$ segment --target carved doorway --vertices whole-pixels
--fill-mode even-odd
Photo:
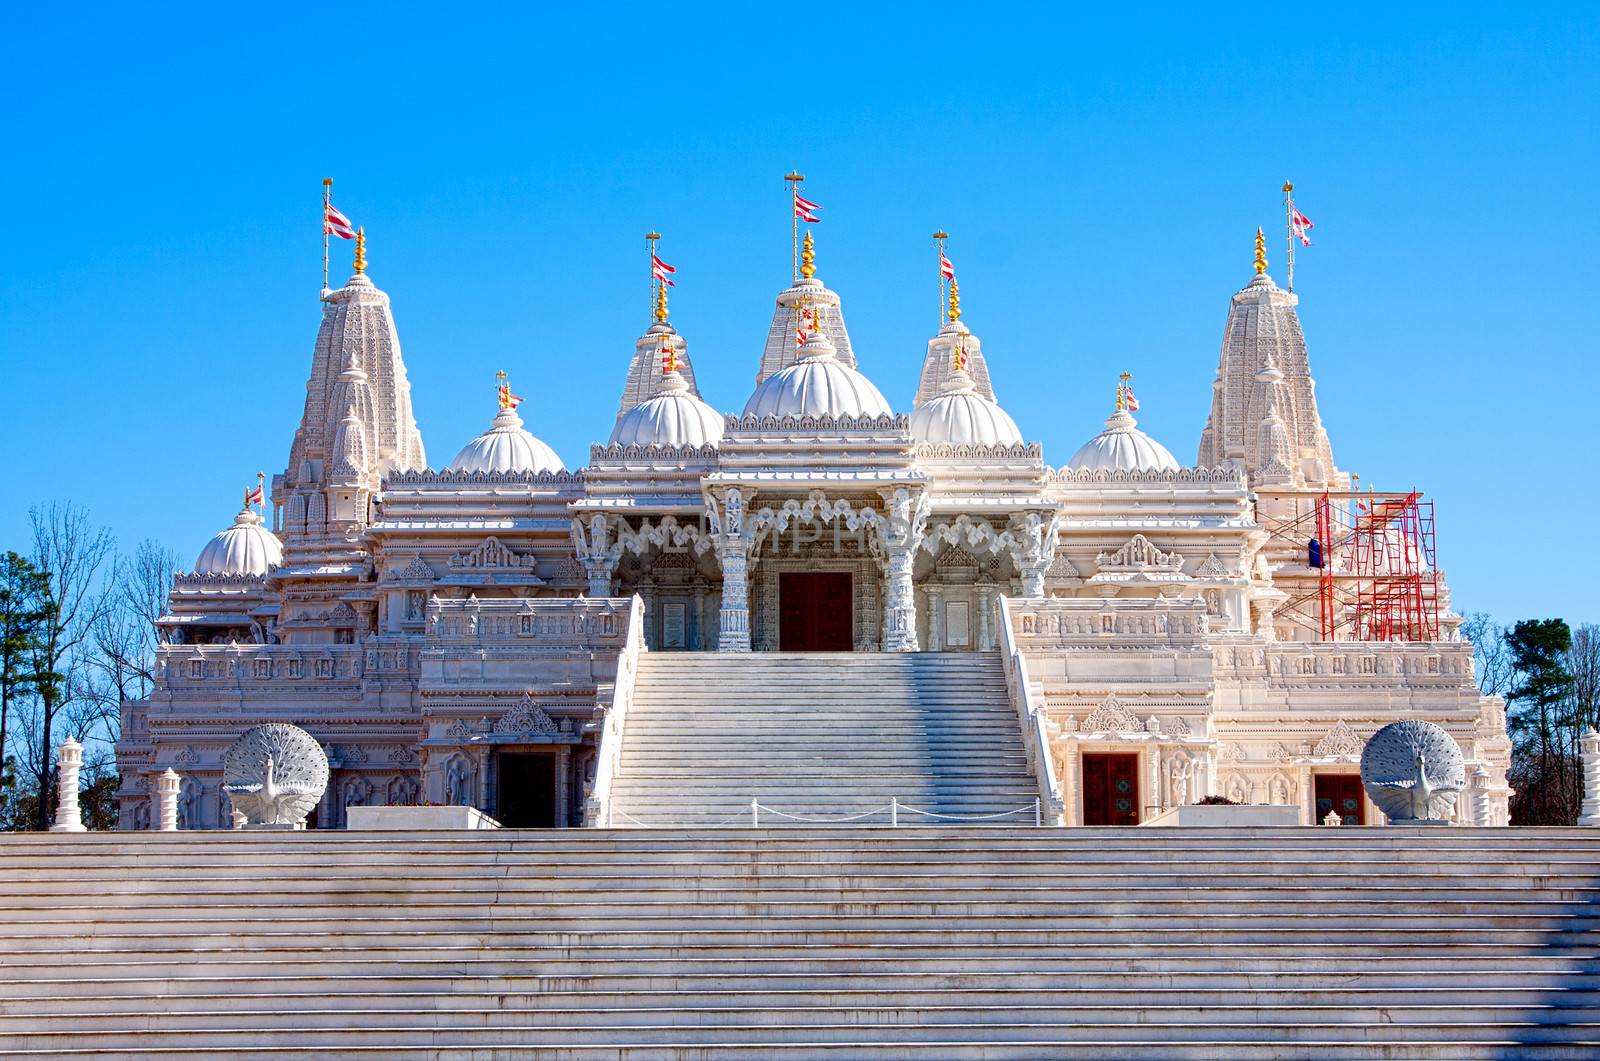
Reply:
[[[1139,824],[1139,758],[1137,754],[1083,754],[1082,759],[1084,825],[1133,826]]]
[[[1315,809],[1315,823],[1320,825],[1331,811],[1337,811],[1343,825],[1364,825],[1364,795],[1360,777],[1354,774],[1315,774],[1314,779]]]
[[[827,651],[847,652],[853,650],[853,580],[850,572],[781,572],[779,576],[779,650],[788,652]]]
[[[496,758],[498,779],[495,818],[506,828],[551,828],[556,826],[556,755],[549,753],[500,753]]]

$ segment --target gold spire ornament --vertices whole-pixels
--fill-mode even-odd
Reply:
[[[356,235],[355,247],[354,270],[357,275],[364,274],[367,264],[365,252],[365,245],[364,228],[358,227]]]
[[[802,243],[800,274],[802,278],[809,279],[813,278],[816,272],[815,261],[814,240],[809,228]]]
[[[656,322],[662,324],[667,323],[669,314],[667,302],[667,292],[664,284],[658,284],[655,295],[655,302],[653,312],[653,317]]]
[[[951,322],[956,322],[960,320],[961,314],[959,290],[958,282],[952,278],[950,285],[948,300],[948,317]]]
[[[1265,249],[1265,240],[1263,231],[1259,226],[1255,236],[1255,248],[1254,269],[1256,275],[1263,277],[1266,273],[1268,264]]]
[[[944,243],[950,236],[945,230],[940,229],[935,231],[932,237],[935,241],[938,258],[939,271],[938,276],[939,290],[938,309],[941,326],[947,319],[946,315],[945,266],[946,259]]]

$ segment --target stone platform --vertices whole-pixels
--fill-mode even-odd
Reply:
[[[1593,1058],[1600,1055],[1600,830],[1332,828],[1034,829],[913,829],[42,834],[0,837],[0,1057],[471,1058],[740,1061],[1103,1058]]]

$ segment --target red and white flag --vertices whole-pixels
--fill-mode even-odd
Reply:
[[[953,264],[941,249],[940,254],[940,266],[941,276],[946,280],[954,281],[955,277],[955,272]]]
[[[652,278],[668,286],[675,286],[675,282],[669,277],[676,272],[676,268],[668,264],[652,253]]]
[[[682,365],[677,350],[670,346],[662,346],[661,351],[662,371],[664,375],[677,371]]]
[[[510,391],[509,384],[502,384],[499,389],[499,402],[502,409],[514,410],[523,402],[523,398],[514,394]]]
[[[808,308],[801,312],[800,321],[796,329],[797,343],[804,344],[807,340],[811,330],[814,330],[816,325],[814,311]]]
[[[813,203],[799,195],[798,191],[794,191],[793,195],[794,203],[794,214],[796,218],[809,223],[819,223],[821,218],[815,216],[815,212],[822,209],[818,204]]]
[[[1138,411],[1140,406],[1130,385],[1121,384],[1123,408],[1128,412]]]
[[[259,483],[256,487],[247,490],[245,493],[244,503],[245,507],[255,504],[264,504],[264,495],[262,487]]]
[[[1309,247],[1311,243],[1308,233],[1315,225],[1296,207],[1290,206],[1290,225],[1292,234],[1301,241],[1303,245]]]
[[[343,239],[350,240],[355,239],[355,230],[348,218],[328,202],[325,206],[325,233],[336,235]]]

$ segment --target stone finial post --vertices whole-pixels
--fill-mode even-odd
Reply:
[[[1322,824],[1325,826],[1337,827],[1342,825],[1342,819],[1335,811],[1330,811],[1325,817]]]
[[[1490,825],[1490,795],[1489,791],[1490,775],[1485,766],[1477,765],[1472,772],[1471,825],[1484,827]]]
[[[160,831],[176,831],[178,827],[178,798],[181,781],[180,776],[169,767],[156,777],[157,809],[155,828]]]
[[[70,832],[85,832],[79,800],[79,788],[82,759],[82,745],[70,736],[60,746],[58,754],[58,804],[54,822],[49,831]]]
[[[1580,743],[1584,781],[1584,796],[1578,823],[1582,826],[1600,826],[1600,732],[1591,726],[1583,735]]]

